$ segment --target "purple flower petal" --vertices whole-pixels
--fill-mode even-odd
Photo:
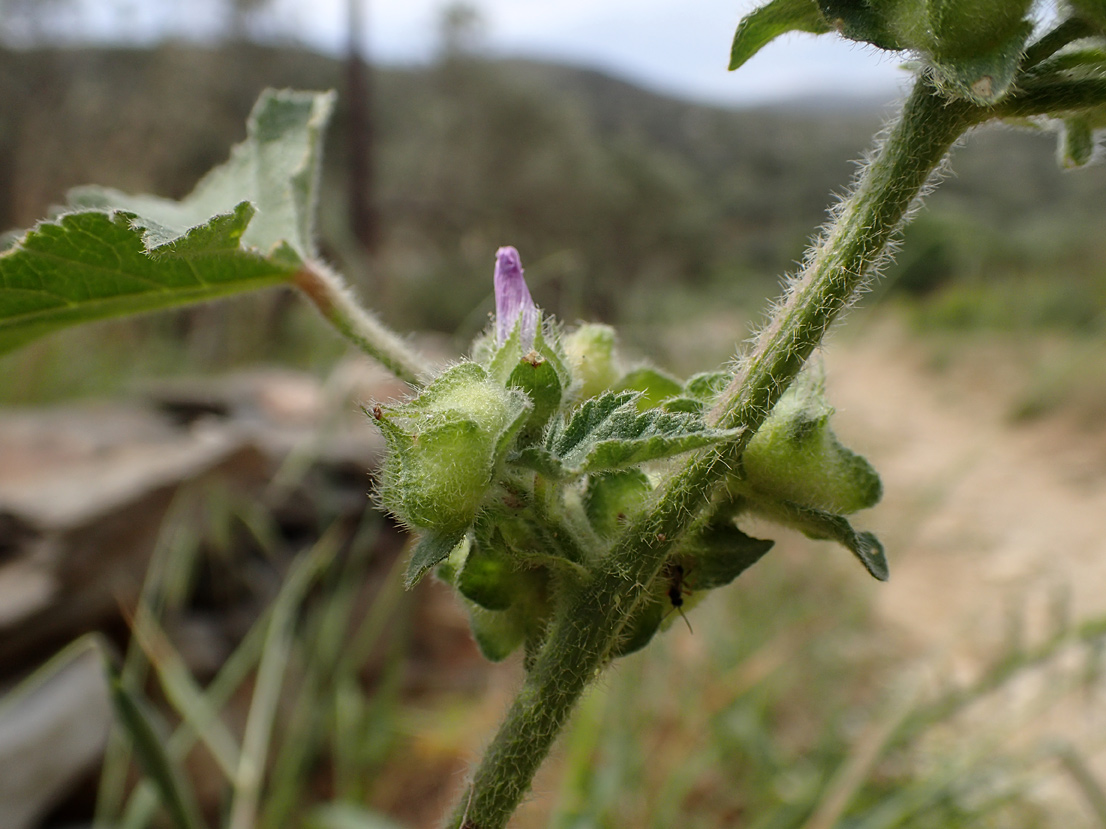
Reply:
[[[520,327],[520,343],[524,352],[531,350],[535,336],[538,318],[538,310],[532,299],[524,279],[519,255],[515,247],[507,246],[497,250],[494,277],[494,287],[496,302],[496,341],[500,346],[509,338],[517,323]]]

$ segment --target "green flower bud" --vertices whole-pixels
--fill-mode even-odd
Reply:
[[[774,407],[770,416],[753,437],[743,455],[744,479],[732,479],[731,488],[754,499],[759,494],[836,514],[848,514],[874,505],[881,498],[882,488],[878,474],[866,460],[842,445],[828,426],[833,410],[824,399],[820,378],[802,375]]]
[[[441,532],[462,532],[473,520],[491,484],[495,468],[531,405],[521,392],[509,390],[491,381],[483,368],[470,362],[447,369],[415,399],[399,406],[377,406],[371,411],[388,444],[389,454],[382,471],[380,494],[383,505],[409,526]]]
[[[886,27],[903,46],[932,55],[940,59],[978,56],[995,50],[1019,31],[1032,4],[1032,0],[892,0],[871,0],[870,5],[873,11],[883,19]]]
[[[901,44],[920,53],[929,60],[947,93],[985,105],[993,103],[1002,97],[1010,88],[1026,42],[1032,30],[1032,23],[1026,20],[1033,0],[884,0],[871,5],[884,15],[887,27]]]
[[[617,352],[617,341],[614,329],[604,324],[584,323],[564,338],[563,343],[574,378],[578,383],[577,396],[583,399],[591,398],[607,390],[618,380],[622,373],[620,362]]]
[[[629,469],[590,477],[584,499],[586,513],[594,530],[603,538],[612,538],[620,531],[627,521],[644,503],[653,487],[645,473],[637,469]]]

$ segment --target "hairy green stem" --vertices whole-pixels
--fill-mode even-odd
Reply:
[[[1068,18],[1027,48],[1020,70],[1024,72],[1047,59],[1071,42],[1096,34],[1096,30],[1090,23],[1078,18]]]
[[[334,328],[363,351],[376,359],[399,378],[416,387],[423,386],[422,378],[430,374],[431,368],[424,359],[396,334],[389,329],[355,300],[341,278],[320,262],[308,261],[294,277],[294,283],[318,309]]]
[[[955,140],[980,117],[981,109],[942,98],[926,78],[919,80],[900,117],[860,177],[853,195],[840,206],[831,228],[816,245],[802,271],[711,415],[719,426],[743,429],[737,440],[694,457],[659,488],[651,505],[620,536],[592,579],[558,609],[544,645],[472,781],[446,826],[452,829],[498,829],[506,825],[581,694],[603,666],[624,625],[649,584],[658,576],[673,543],[697,518],[727,471],[738,463],[746,444],[821,340],[834,318],[856,295],[927,182]]]

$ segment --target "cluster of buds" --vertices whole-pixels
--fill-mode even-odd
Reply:
[[[458,589],[469,608],[475,638],[488,658],[501,659],[522,645],[529,657],[537,653],[554,609],[598,570],[619,533],[647,504],[663,465],[676,455],[735,438],[736,431],[708,427],[705,419],[726,376],[721,373],[696,375],[685,383],[648,365],[624,365],[612,327],[587,323],[568,331],[544,316],[530,297],[516,249],[507,246],[497,252],[494,278],[496,303],[495,322],[474,342],[471,359],[447,368],[413,399],[370,409],[389,446],[378,489],[381,503],[419,536],[408,571],[409,586],[431,570]],[[851,548],[877,576],[885,577],[878,546],[862,555],[842,515],[872,504],[879,496],[879,481],[867,463],[837,443],[828,427],[830,409],[822,402],[820,384],[806,384],[788,396],[747,448],[744,471],[732,478],[728,497],[715,499],[694,532],[680,540],[610,657],[630,652],[646,644],[677,608],[683,612],[685,588],[694,588],[696,597],[733,579],[770,549],[772,542],[751,538],[737,528],[736,519],[753,512],[790,524],[815,537],[837,539]]]

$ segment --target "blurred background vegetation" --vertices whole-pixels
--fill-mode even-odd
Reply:
[[[228,3],[225,41],[126,48],[49,46],[50,14],[65,15],[66,3],[8,0],[0,5],[7,47],[0,50],[0,228],[28,228],[62,202],[69,187],[90,182],[179,198],[244,135],[245,117],[263,87],[338,88],[340,109],[329,133],[320,221],[321,247],[383,318],[399,330],[438,333],[445,352],[457,354],[489,318],[493,251],[505,243],[520,248],[534,298],[564,321],[601,320],[617,324],[628,349],[684,373],[711,367],[731,355],[797,261],[890,109],[882,103],[812,101],[727,110],[664,97],[592,70],[529,61],[484,59],[479,15],[462,6],[443,13],[437,58],[429,65],[400,69],[323,57],[294,46],[251,42],[249,21],[264,3]],[[945,688],[910,708],[887,690],[910,675],[895,642],[875,636],[874,599],[848,561],[811,566],[807,543],[788,540],[741,583],[691,616],[695,634],[679,629],[625,664],[589,698],[518,825],[558,827],[1055,826],[1024,783],[1047,758],[1028,753],[998,760],[998,734],[974,746],[950,748],[962,712],[1021,671],[1054,657],[1060,640],[1036,651],[1004,651],[961,696]],[[297,598],[271,584],[246,588],[256,606],[272,600],[296,611],[285,706],[268,760],[272,777],[259,825],[378,826],[364,813],[312,812],[318,802],[368,803],[414,826],[432,825],[517,679],[514,664],[489,674],[468,645],[463,625],[434,603],[402,596],[388,568],[399,547],[393,528],[361,502],[340,516],[349,526],[338,549],[312,553],[335,567]],[[1009,419],[1039,418],[1061,411],[1094,429],[1106,412],[1106,167],[1061,174],[1054,161],[1054,135],[1030,126],[979,131],[955,152],[950,174],[919,215],[851,337],[861,337],[889,318],[920,347],[934,376],[1001,354],[993,369],[1014,384],[998,394]],[[213,306],[73,330],[0,359],[0,404],[22,406],[131,391],[149,380],[278,362],[326,377],[347,351],[291,295],[278,291]],[[190,518],[179,586],[153,570],[147,589],[187,606],[226,588],[226,563],[241,554],[285,576],[296,551],[322,534],[335,510],[314,503],[312,520],[264,532],[266,502]],[[245,719],[250,675],[268,648],[244,625],[240,660],[198,681]],[[188,683],[162,677],[163,707],[188,725]],[[100,801],[123,798],[126,765],[116,745]],[[208,814],[225,809],[227,786],[209,782]],[[146,688],[144,657],[132,646],[131,681]]]
[[[308,52],[235,40],[209,47],[170,42],[155,49],[29,48],[0,51],[0,227],[28,227],[63,200],[68,187],[90,182],[179,198],[244,135],[244,119],[259,90],[267,86],[340,89],[341,108],[330,132],[320,230],[325,251],[397,328],[448,333],[459,349],[484,324],[490,305],[489,263],[496,246],[511,243],[521,250],[535,296],[563,320],[598,319],[623,325],[632,344],[653,353],[648,326],[680,318],[689,306],[725,303],[756,315],[784,272],[792,269],[889,108],[851,101],[844,110],[822,101],[740,110],[712,108],[663,97],[593,71],[518,60],[482,60],[479,15],[463,6],[442,14],[439,55],[432,65],[407,69],[373,67],[357,84],[367,108],[351,106],[349,65]],[[1057,173],[1051,133],[1029,128],[983,130],[954,155],[953,170],[908,232],[903,251],[877,290],[898,295],[922,327],[943,331],[1058,331],[1091,335],[1103,328],[1104,169]],[[270,336],[235,326],[235,340],[195,347],[197,360],[271,358]],[[282,329],[278,356],[303,361],[333,359],[335,349],[295,346]],[[62,393],[44,386],[20,389],[7,360],[3,397],[14,403]],[[279,308],[264,316],[274,325],[297,325]],[[142,326],[166,327],[173,342],[187,327],[163,321]],[[351,198],[350,182],[367,184],[362,204]],[[27,5],[41,15],[65,2]],[[79,393],[90,381],[63,386]]]

